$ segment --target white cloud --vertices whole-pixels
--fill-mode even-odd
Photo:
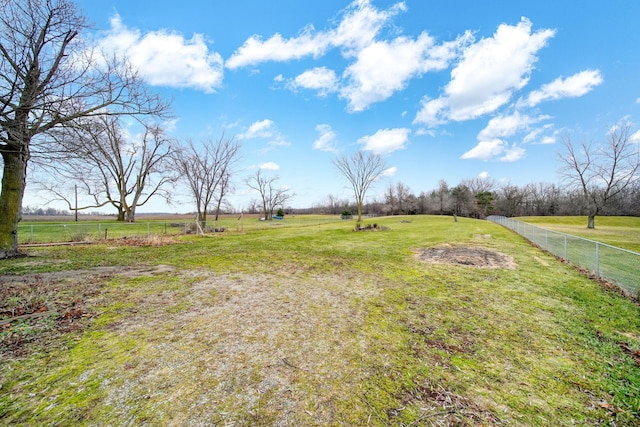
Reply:
[[[494,138],[502,138],[511,136],[527,129],[533,124],[534,124],[550,117],[547,116],[532,117],[517,111],[510,115],[500,115],[491,119],[486,127],[478,135],[478,140],[490,140]]]
[[[320,96],[325,96],[329,93],[337,90],[337,83],[338,79],[334,71],[325,67],[318,67],[306,71],[295,78],[295,79],[287,86],[294,90],[300,88],[316,90]]]
[[[399,13],[407,10],[405,3],[401,2],[395,4],[385,11],[380,11],[371,5],[370,0],[354,0],[345,10],[344,16],[336,29],[328,33],[330,41],[332,45],[343,49],[343,56],[348,57],[354,56],[361,50],[373,42],[380,31],[393,17]]]
[[[499,160],[503,162],[514,162],[519,160],[525,156],[526,150],[520,147],[513,143],[511,147],[506,147],[503,156]]]
[[[272,120],[266,119],[254,122],[246,131],[238,136],[239,139],[269,138],[273,136],[277,131],[275,124]]]
[[[274,162],[267,162],[259,165],[259,169],[267,170],[271,170],[276,171],[280,169],[280,166]]]
[[[383,171],[381,175],[385,177],[391,177],[396,175],[398,171],[397,167],[393,166],[395,167],[391,167]]]
[[[550,136],[549,134],[545,135],[545,132],[550,132],[553,128],[553,124],[547,124],[545,125],[534,129],[529,132],[523,139],[523,143],[528,144],[540,144],[544,145],[549,144],[555,144],[557,141],[557,132],[553,132]]]
[[[294,38],[286,39],[277,33],[265,41],[258,35],[254,35],[247,39],[241,47],[226,61],[226,68],[234,69],[267,61],[286,61],[300,58],[311,55],[317,57],[323,54],[328,46],[322,34],[314,34],[313,27],[306,27],[300,35]]]
[[[471,159],[488,160],[499,155],[503,153],[504,149],[505,142],[500,139],[494,139],[489,141],[481,141],[473,148],[465,153],[460,157],[463,159]]]
[[[111,17],[111,29],[105,33],[103,37],[96,40],[97,47],[104,52],[124,55],[137,70],[147,83],[152,85],[182,88],[192,88],[210,93],[221,85],[223,78],[223,60],[220,54],[214,52],[210,52],[204,36],[200,34],[195,34],[188,40],[181,34],[164,30],[153,31],[143,34],[140,30],[127,28],[122,22],[119,14]]]
[[[485,161],[491,160],[497,157],[500,161],[507,162],[512,162],[521,159],[525,154],[525,150],[514,144],[511,146],[504,140],[496,138],[497,139],[481,141],[473,148],[465,153],[460,157],[463,159],[475,159]]]
[[[335,143],[335,139],[336,135],[330,126],[326,124],[318,124],[315,129],[320,135],[318,139],[313,143],[313,148],[317,150],[329,152],[336,152],[337,150]]]
[[[290,146],[290,144],[281,134],[274,122],[268,118],[263,120],[252,123],[246,131],[238,135],[238,139],[255,139],[260,138],[269,140],[268,144],[272,147],[279,146],[283,147],[286,146]]]
[[[488,179],[490,175],[489,174],[487,171],[483,171],[479,173],[477,177],[481,179]]]
[[[373,151],[376,154],[385,155],[397,150],[406,148],[408,141],[408,137],[411,131],[409,128],[395,128],[393,129],[381,129],[372,135],[363,137],[358,140],[359,143],[364,145],[363,150]]]
[[[473,119],[495,111],[509,101],[514,91],[521,89],[528,83],[530,74],[537,59],[537,52],[546,45],[548,39],[554,35],[554,31],[549,29],[532,32],[532,24],[527,18],[522,18],[521,22],[514,26],[503,24],[499,26],[494,35],[469,46],[464,51],[461,60],[451,73],[451,81],[446,85],[444,94],[439,98],[431,100],[425,99],[422,107],[413,122],[434,126],[451,121],[463,121]]]
[[[630,136],[630,141],[634,143],[640,143],[640,130],[638,130]]]
[[[337,28],[327,31],[317,31],[311,26],[306,26],[297,37],[285,38],[278,32],[264,41],[260,35],[254,35],[247,39],[241,47],[235,51],[227,61],[226,66],[231,69],[235,69],[270,61],[278,61],[282,62],[310,56],[317,58],[325,54],[328,49],[332,47],[342,48],[344,56],[349,56],[372,42],[381,29],[388,20],[400,11],[407,10],[403,3],[399,3],[384,11],[380,11],[371,5],[369,0],[354,0],[345,10],[344,16]]]
[[[603,78],[599,70],[586,70],[564,79],[558,78],[551,82],[542,86],[540,90],[537,90],[530,93],[525,102],[527,106],[533,107],[544,101],[566,98],[580,97],[591,91],[594,87],[599,85],[603,82]]]
[[[387,99],[396,92],[405,88],[409,80],[430,71],[445,69],[457,57],[462,46],[471,38],[469,32],[453,41],[437,45],[432,37],[423,32],[415,39],[403,36],[389,41],[376,40],[383,28],[399,13],[408,10],[404,2],[397,3],[385,10],[379,10],[372,5],[370,0],[355,0],[347,7],[338,23],[326,31],[316,31],[311,25],[304,28],[299,35],[288,39],[277,33],[264,41],[258,34],[251,37],[225,62],[228,68],[234,69],[270,61],[282,62],[307,57],[319,58],[332,48],[340,49],[343,57],[348,60],[355,59],[347,68],[342,76],[343,84],[334,71],[323,67],[313,68],[298,76],[286,86],[293,90],[303,88],[317,90],[320,97],[339,90],[340,96],[348,101],[349,111],[362,111],[373,103]]]
[[[405,37],[399,37],[389,42],[385,41],[373,42],[358,52],[356,62],[350,65],[344,72],[345,86],[341,92],[341,96],[349,101],[349,111],[361,111],[367,108],[370,104],[387,99],[396,92],[405,88],[409,80],[430,71],[444,70],[456,56],[459,49],[468,37],[459,37],[456,41],[437,46],[433,38],[424,32],[416,39]]]

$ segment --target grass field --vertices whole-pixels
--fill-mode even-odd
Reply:
[[[32,244],[58,242],[94,242],[100,240],[141,237],[187,234],[197,234],[201,231],[197,227],[193,215],[140,215],[135,223],[118,222],[113,217],[99,216],[86,216],[76,223],[68,217],[56,217],[54,221],[46,217],[35,217],[27,218],[19,224],[18,233],[19,244]],[[287,216],[282,220],[260,221],[260,215],[222,216],[216,221],[210,218],[203,232],[212,232],[223,229],[227,232],[244,232],[292,227],[313,226],[342,221],[338,215],[317,215]]]
[[[595,220],[595,229],[587,229],[587,217],[581,216],[539,216],[537,217],[520,217],[516,219],[547,229],[574,235],[582,237],[640,253],[640,217],[614,217],[598,216]]]
[[[0,357],[0,425],[372,425],[376,426],[459,425],[640,425],[640,307],[612,291],[606,290],[504,228],[486,221],[425,216],[376,218],[372,231],[352,232],[354,221],[218,234],[205,237],[187,236],[103,242],[79,247],[44,247],[29,250],[29,257],[0,262]],[[19,313],[32,311],[38,316],[8,321]]]

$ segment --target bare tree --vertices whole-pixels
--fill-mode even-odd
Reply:
[[[0,194],[0,259],[19,255],[17,244],[17,227],[21,217],[21,207],[26,185],[28,161],[39,151],[45,151],[48,139],[43,136],[56,127],[65,125],[81,117],[103,114],[107,111],[111,114],[145,115],[166,112],[168,105],[154,95],[149,94],[135,72],[124,62],[114,57],[104,58],[83,46],[80,32],[88,29],[85,20],[70,0],[0,0],[0,150],[3,160],[2,188]]]
[[[289,189],[276,185],[279,178],[278,176],[265,177],[262,174],[259,168],[256,173],[245,180],[248,187],[258,192],[260,195],[262,206],[262,210],[265,220],[272,220],[274,210],[278,207],[284,207],[287,202],[295,195],[287,190]]]
[[[497,201],[498,207],[502,214],[509,217],[513,217],[518,215],[522,208],[522,205],[527,195],[526,190],[511,184],[506,184],[500,187]]]
[[[358,214],[357,220],[358,224],[362,219],[362,210],[365,194],[371,186],[382,174],[385,170],[386,166],[381,156],[370,152],[366,154],[361,150],[348,157],[344,155],[333,160],[334,164],[337,168],[347,179],[351,185],[355,196]]]
[[[176,170],[182,178],[187,183],[196,206],[198,220],[203,228],[206,226],[207,213],[212,202],[216,202],[216,220],[225,197],[232,188],[230,180],[233,166],[238,159],[239,152],[241,145],[233,137],[227,138],[223,135],[216,141],[210,139],[202,142],[199,148],[190,139],[186,145],[178,149],[175,154],[175,166]]]
[[[610,129],[605,144],[591,144],[583,143],[578,146],[574,145],[569,135],[566,135],[563,142],[565,151],[559,155],[562,165],[561,171],[563,176],[568,184],[581,192],[588,209],[588,219],[587,228],[591,229],[595,228],[595,217],[599,214],[638,179],[636,174],[640,167],[640,151],[637,145],[631,142],[631,123],[621,121]]]
[[[389,215],[394,215],[396,211],[397,203],[398,202],[396,197],[394,185],[390,183],[385,190],[384,197],[384,203],[385,213]]]
[[[441,216],[444,212],[450,208],[451,202],[451,196],[449,186],[445,180],[440,180],[438,184],[438,189],[432,192],[432,196],[437,202],[438,211]]]
[[[170,168],[168,162],[172,154],[172,144],[159,125],[145,125],[141,135],[127,138],[121,128],[119,118],[111,116],[102,116],[76,120],[74,128],[68,127],[56,137],[61,151],[66,157],[64,163],[52,155],[52,160],[59,164],[48,169],[53,176],[54,183],[43,187],[60,200],[66,202],[71,210],[94,208],[110,205],[117,209],[118,221],[135,222],[136,207],[144,206],[152,197],[159,196],[169,201],[171,195],[167,189],[167,184],[173,181],[174,177],[167,172]],[[91,202],[80,207],[74,206],[69,194],[74,194],[64,183],[79,185],[81,196],[89,197]]]

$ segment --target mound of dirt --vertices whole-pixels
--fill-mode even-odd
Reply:
[[[441,245],[441,246],[426,248],[418,250],[417,256],[422,261],[431,263],[459,265],[491,269],[515,269],[515,263],[512,257],[486,248],[471,246],[459,246]]]

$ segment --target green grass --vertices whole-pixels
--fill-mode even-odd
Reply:
[[[68,221],[24,221],[19,224],[18,231],[19,244],[61,242],[93,242],[108,239],[188,234],[199,234],[193,217],[184,214],[181,218],[149,220],[143,219],[133,223],[125,223],[110,219],[95,220],[90,217],[78,222]],[[337,215],[301,215],[285,216],[283,220],[262,221],[254,214],[241,217],[222,217],[217,221],[210,219],[207,223],[207,233],[213,233],[213,229],[225,228],[225,232],[246,232],[260,230],[273,230],[282,228],[315,226],[342,221]]]
[[[86,329],[61,334],[54,339],[32,343],[23,357],[0,356],[0,424],[13,425],[187,425],[192,424],[279,425],[640,425],[640,367],[632,352],[640,352],[640,307],[614,292],[606,290],[504,228],[486,221],[441,217],[390,217],[368,220],[391,228],[387,231],[354,233],[350,222],[225,234],[206,237],[182,237],[179,244],[147,247],[98,245],[32,249],[28,258],[0,262],[0,274],[41,273],[87,269],[99,266],[146,267],[146,273],[104,276],[100,295],[85,303],[93,316]],[[515,269],[491,269],[426,263],[415,257],[415,250],[444,244],[481,247],[514,257]],[[174,268],[157,274],[150,268],[161,264]]]
[[[595,229],[587,229],[587,217],[581,216],[540,216],[538,217],[521,217],[517,219],[540,227],[597,241],[614,246],[638,252],[640,252],[640,217],[635,217],[597,216],[595,220]]]

